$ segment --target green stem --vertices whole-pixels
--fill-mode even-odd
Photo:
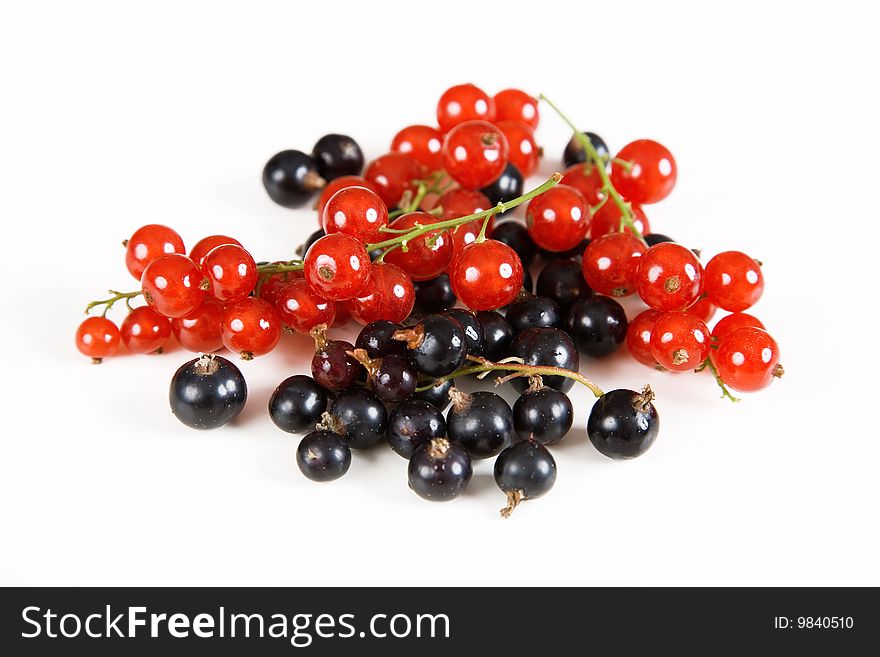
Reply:
[[[269,275],[279,273],[298,271],[303,269],[303,263],[299,260],[292,260],[285,263],[271,263],[264,265],[260,265],[257,267],[258,273],[261,276]]]
[[[102,300],[93,301],[88,304],[85,310],[87,315],[95,306],[105,305],[102,316],[106,316],[107,313],[114,304],[121,300],[125,300],[127,305],[131,308],[129,301],[132,299],[142,295],[141,290],[129,292],[120,292],[113,290],[108,290],[108,293],[112,295],[110,298]]]
[[[709,358],[707,358],[698,371],[702,371],[702,369],[708,368],[711,372],[716,382],[723,392],[721,398],[728,398],[730,401],[735,403],[742,400],[732,395],[730,391],[721,379],[716,368]]]

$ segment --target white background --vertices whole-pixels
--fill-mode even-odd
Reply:
[[[3,99],[0,108],[0,220],[2,224],[2,443],[0,485],[0,580],[4,584],[260,584],[265,585],[428,584],[880,584],[876,359],[877,134],[876,19],[864,3],[507,2],[385,3],[26,3],[4,12],[0,33]],[[277,430],[267,417],[266,399],[282,377],[307,370],[309,340],[287,337],[272,356],[242,364],[251,394],[241,419],[218,432],[193,432],[177,422],[167,408],[168,381],[187,353],[115,358],[96,368],[74,350],[73,335],[86,302],[113,288],[134,288],[119,242],[145,222],[175,226],[189,246],[206,233],[234,234],[261,259],[285,258],[317,224],[311,211],[288,211],[269,202],[259,181],[263,161],[282,148],[308,149],[326,131],[352,134],[371,158],[383,153],[400,126],[433,120],[436,98],[449,85],[470,80],[492,92],[511,86],[548,94],[583,127],[602,134],[614,150],[634,138],[654,137],[672,148],[679,165],[679,184],[667,201],[647,209],[653,227],[712,253],[741,248],[765,262],[766,293],[755,310],[781,344],[786,377],[736,406],[721,400],[709,376],[658,374],[621,355],[581,367],[604,388],[654,386],[663,427],[654,449],[638,460],[618,464],[599,455],[584,437],[591,400],[583,390],[575,392],[576,428],[557,450],[559,480],[547,498],[525,504],[506,522],[497,517],[504,498],[492,483],[490,462],[480,462],[467,495],[447,505],[425,503],[406,488],[406,463],[388,449],[356,453],[349,475],[334,484],[312,485],[293,463],[297,439]],[[569,135],[547,110],[537,135],[547,151],[541,174],[553,172]]]

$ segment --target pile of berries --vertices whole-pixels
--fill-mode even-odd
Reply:
[[[98,363],[122,345],[132,353],[157,353],[173,335],[183,348],[201,354],[178,369],[170,389],[171,410],[184,424],[206,430],[233,420],[247,402],[247,385],[237,365],[214,353],[224,348],[246,360],[272,352],[284,332],[310,334],[316,343],[309,376],[295,374],[280,384],[269,401],[270,417],[284,432],[305,433],[295,456],[301,472],[315,482],[336,479],[349,470],[352,449],[367,449],[383,441],[409,462],[409,487],[428,500],[449,500],[462,492],[472,476],[472,459],[495,458],[495,480],[509,501],[502,514],[552,488],[557,466],[547,447],[565,438],[575,417],[567,391],[578,381],[599,397],[587,421],[588,438],[601,453],[613,458],[632,458],[646,451],[656,438],[659,423],[651,389],[604,391],[579,373],[580,357],[607,358],[624,344],[641,364],[673,372],[709,370],[724,393],[760,390],[782,374],[777,344],[757,318],[745,312],[761,297],[764,285],[761,263],[738,250],[720,253],[703,265],[698,253],[651,229],[643,206],[663,200],[673,189],[677,173],[674,157],[663,145],[647,139],[630,142],[613,156],[599,135],[580,131],[548,99],[541,97],[574,131],[563,153],[564,170],[524,194],[524,183],[543,155],[533,136],[539,121],[539,100],[519,90],[504,90],[492,97],[468,83],[444,91],[437,105],[437,127],[412,124],[393,137],[389,152],[364,165],[363,151],[351,137],[332,133],[319,139],[310,155],[293,149],[278,153],[264,166],[263,183],[272,201],[293,209],[314,200],[320,226],[288,261],[258,262],[235,238],[216,234],[202,239],[187,253],[179,233],[163,225],[142,226],[126,242],[126,265],[141,287],[88,305],[104,312],[81,323],[76,338],[80,351]],[[500,372],[495,385],[509,383],[521,394],[512,408],[495,392],[466,393],[455,386],[455,378],[483,377]],[[363,326],[354,344],[327,336],[329,331],[353,320]],[[636,294],[647,307],[630,320],[616,298]],[[105,314],[119,300],[131,310],[119,328]],[[523,204],[526,221],[494,219]],[[719,308],[730,312],[710,329],[707,324]]]

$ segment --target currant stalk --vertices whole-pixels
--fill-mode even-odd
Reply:
[[[721,399],[727,398],[734,403],[741,401],[741,398],[736,397],[731,393],[729,389],[721,379],[715,366],[711,361],[711,358],[707,358],[698,369],[694,370],[697,372],[701,372],[705,369],[709,369],[722,393]]]
[[[111,309],[114,304],[121,300],[125,300],[129,310],[133,309],[130,303],[131,300],[143,294],[140,290],[128,292],[121,292],[114,290],[108,290],[108,293],[112,295],[109,299],[90,301],[85,310],[86,315],[95,307],[103,305],[105,307],[101,316],[106,316],[107,312]]]

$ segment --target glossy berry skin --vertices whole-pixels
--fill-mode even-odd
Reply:
[[[463,187],[467,189],[478,189],[488,185],[501,175],[508,161],[509,146],[503,133],[492,124],[484,121],[468,121],[455,126],[446,136],[441,153],[443,166],[447,173]]]
[[[219,246],[226,245],[231,245],[242,246],[237,240],[231,237],[223,235],[213,235],[200,239],[192,248],[189,253],[189,256],[200,268],[206,255],[213,249]]]
[[[703,268],[695,254],[689,249],[678,244],[669,242],[658,244],[647,249],[640,258],[635,278],[636,290],[640,297],[649,307],[664,311],[684,310],[696,302],[703,290]]]
[[[359,362],[347,352],[353,352],[354,348],[349,342],[340,340],[327,340],[319,339],[311,363],[311,372],[314,379],[323,387],[330,390],[345,390],[354,385],[363,370]]]
[[[321,228],[311,233],[302,245],[296,251],[302,256],[304,256],[315,242],[326,235],[325,231]],[[320,223],[320,216],[319,221]]]
[[[457,301],[447,274],[442,274],[437,277],[428,281],[414,282],[415,300],[414,309],[419,315],[443,313],[453,307]]]
[[[496,361],[509,355],[508,351],[515,335],[515,331],[505,317],[494,311],[482,311],[475,314],[480,323],[484,337],[483,356],[489,360]]]
[[[509,201],[523,194],[523,175],[517,167],[512,163],[508,163],[503,171],[495,181],[480,190],[490,201],[491,205],[496,205],[500,202]]]
[[[739,312],[747,309],[759,300],[763,292],[764,282],[760,264],[755,260],[740,251],[728,251],[717,254],[707,264],[705,270],[705,290],[709,299],[720,308],[733,312]]]
[[[534,440],[527,440],[510,446],[500,453],[494,465],[494,479],[499,488],[506,493],[517,493],[524,500],[534,499],[542,496],[551,490],[556,480],[556,462],[549,450],[539,442]],[[501,513],[506,517],[510,514],[506,510]]]
[[[557,302],[563,312],[568,309],[579,299],[588,297],[592,292],[583,277],[580,262],[562,259],[548,263],[540,272],[537,279],[535,293],[539,296],[550,298]]]
[[[761,329],[765,329],[764,325],[758,318],[746,313],[732,313],[719,320],[712,329],[712,338],[714,343],[718,344],[728,335],[741,328],[745,328],[749,327]]]
[[[585,238],[589,229],[591,217],[590,211],[582,194],[575,188],[560,184],[552,188],[530,201],[526,210],[526,223],[529,233],[536,245],[544,249],[557,252],[566,250],[576,246]]]
[[[671,371],[682,372],[696,369],[708,358],[711,347],[710,330],[700,318],[683,311],[667,312],[656,321],[652,329],[651,342],[652,353],[658,364]]]
[[[453,256],[452,235],[446,230],[439,230],[425,233],[408,242],[406,251],[399,247],[387,253],[384,261],[397,265],[414,281],[423,281],[432,279],[444,272]],[[398,230],[413,230],[417,224],[424,226],[437,223],[438,218],[426,212],[412,212],[400,216],[391,223],[391,228]]]
[[[161,349],[170,337],[171,333],[171,323],[169,319],[163,316],[148,306],[144,306],[131,310],[119,328],[119,335],[124,346],[129,353],[151,353]]]
[[[313,292],[323,298],[335,301],[341,301],[354,298],[365,289],[372,268],[369,257],[362,243],[348,235],[337,233],[319,238],[309,249],[304,258],[303,271],[305,278]]]
[[[370,162],[363,176],[376,187],[381,198],[389,208],[398,207],[405,191],[415,191],[414,181],[423,177],[423,167],[413,158],[403,153],[391,152]]]
[[[322,225],[326,234],[341,233],[352,236],[364,244],[381,241],[383,236],[381,229],[388,224],[388,211],[382,199],[374,192],[364,187],[352,186],[340,190],[328,201],[323,210]]]
[[[533,262],[538,252],[538,248],[530,236],[526,227],[523,223],[515,220],[501,222],[494,226],[490,234],[493,239],[508,245],[516,252],[525,268],[528,268]]]
[[[459,323],[464,332],[468,355],[477,356],[482,356],[484,348],[484,336],[482,326],[476,317],[474,312],[458,308],[454,308],[445,313],[447,316],[452,318]]]
[[[451,87],[442,94],[437,104],[437,122],[442,132],[447,133],[456,126],[467,121],[476,120],[493,121],[495,117],[495,109],[493,99],[475,85],[467,83]]]
[[[647,309],[635,317],[629,324],[626,336],[626,343],[630,355],[639,362],[650,367],[656,367],[658,364],[651,347],[651,337],[653,328],[657,320],[665,314],[661,310]]]
[[[621,210],[614,202],[610,200],[599,208],[593,217],[590,228],[590,237],[594,239],[609,233],[619,232],[620,226]],[[643,236],[651,230],[648,219],[642,207],[635,203],[630,203],[633,215],[632,222],[635,227]],[[632,232],[630,226],[624,226],[625,231]]]
[[[405,355],[406,345],[401,341],[393,339],[394,333],[403,329],[401,324],[383,320],[379,320],[366,324],[359,333],[354,347],[365,350],[369,358],[380,358],[392,354]]]
[[[562,323],[562,315],[558,304],[553,300],[546,297],[530,296],[509,306],[506,313],[506,319],[516,333],[535,327],[546,327],[559,328]]]
[[[656,439],[659,429],[659,417],[649,395],[625,389],[617,389],[607,393],[596,401],[591,411],[587,424],[587,433],[591,442],[601,454],[613,459],[628,459],[637,457],[649,449]]]
[[[222,302],[236,301],[247,297],[255,288],[258,278],[258,273],[256,263],[249,252],[240,246],[231,244],[216,246],[204,258],[201,265],[202,272],[209,281],[210,285],[209,293],[215,298]]]
[[[144,271],[149,264],[162,255],[174,253],[183,254],[185,250],[182,239],[178,233],[169,227],[158,224],[148,224],[137,229],[125,243],[126,250],[125,259],[126,266],[129,271],[136,279],[140,280]]]
[[[459,218],[484,211],[490,208],[492,204],[486,196],[479,191],[457,188],[443,193],[437,200],[437,205],[442,208],[442,221]],[[459,230],[465,227],[460,225]]]
[[[587,158],[586,153],[579,139],[573,136],[567,144],[563,154],[563,163],[565,167],[571,167],[577,164],[586,162]],[[592,132],[583,132],[598,153],[600,157],[607,157],[610,153],[605,141],[599,136]]]
[[[476,242],[482,227],[482,220],[477,220],[461,225],[450,231],[452,237],[453,249],[453,258],[466,247]],[[486,234],[490,235],[494,222],[494,218],[491,218],[487,230]]]
[[[185,255],[175,253],[161,256],[150,263],[144,271],[141,281],[141,288],[148,305],[164,316],[171,318],[183,317],[198,307],[205,298],[209,283],[195,263]]]
[[[464,446],[473,458],[481,459],[496,456],[513,438],[513,418],[511,408],[503,398],[493,392],[479,391],[469,394],[454,392],[453,405],[447,415],[446,424],[449,439]]]
[[[364,165],[364,158],[362,150],[355,140],[347,135],[337,134],[327,134],[318,139],[313,148],[311,156],[317,166],[319,174],[327,181],[348,175],[359,175]]]
[[[383,403],[392,404],[401,402],[414,394],[417,386],[417,374],[405,356],[393,354],[373,360],[373,365],[370,369],[369,378],[372,391]]]
[[[531,387],[522,393],[513,405],[513,419],[515,432],[521,441],[527,441],[531,439],[543,444],[555,444],[564,438],[571,428],[574,416],[573,404],[568,396],[564,393],[545,386],[535,388]]]
[[[75,342],[78,350],[84,355],[91,358],[98,364],[103,358],[113,355],[118,348],[120,341],[120,331],[112,321],[102,316],[87,317],[79,326],[76,333]]]
[[[575,345],[570,336],[561,330],[553,328],[532,328],[517,334],[511,345],[510,355],[521,358],[526,366],[548,366],[557,367],[577,372],[579,367],[579,356]],[[542,376],[545,385],[561,392],[567,392],[575,384],[572,379],[556,375]],[[522,376],[511,380],[512,387],[521,393],[528,387],[528,380]]]
[[[417,399],[411,399],[402,402],[391,412],[388,423],[387,432],[387,439],[390,446],[395,452],[404,458],[410,459],[417,449],[429,443],[432,439],[443,438],[446,434],[446,423],[442,413],[433,405],[425,401]]]
[[[297,208],[306,204],[311,198],[316,190],[322,188],[325,184],[325,180],[320,176],[316,162],[308,155],[298,150],[285,150],[274,155],[265,165],[262,176],[263,185],[269,196],[275,203],[288,208]]]
[[[361,388],[352,388],[339,394],[330,406],[328,425],[337,433],[344,437],[351,448],[358,449],[365,449],[374,445],[383,439],[387,425],[388,415],[384,405],[374,394]]]
[[[670,151],[659,142],[645,139],[629,143],[618,152],[614,159],[630,162],[632,166],[628,169],[612,160],[610,179],[615,188],[626,200],[641,204],[656,203],[667,197],[674,187],[677,175],[676,163]]]
[[[207,355],[188,361],[177,370],[171,381],[169,393],[169,400],[172,412],[184,425],[196,429],[212,429],[222,426],[237,417],[244,408],[247,398],[247,388],[245,380],[238,367],[223,357],[212,355]]]
[[[390,150],[408,155],[425,167],[428,172],[432,172],[441,168],[441,150],[444,137],[440,131],[433,127],[425,125],[412,125],[404,128],[397,133],[392,140]]]
[[[507,245],[491,239],[480,242],[475,242],[465,247],[454,256],[449,268],[449,275],[453,290],[456,296],[465,306],[474,311],[493,310],[508,305],[516,296],[522,288],[524,273],[522,262],[515,252]]]
[[[322,189],[316,207],[319,224],[323,222],[324,209],[329,201],[335,194],[343,189],[351,187],[363,187],[377,194],[379,193],[379,189],[374,184],[363,177],[358,175],[345,175],[331,181]]]
[[[539,156],[539,149],[535,141],[533,130],[523,123],[514,121],[501,121],[494,124],[502,132],[507,140],[509,149],[508,156],[508,164],[513,164],[524,179],[533,174],[537,168]]]
[[[356,297],[346,302],[345,305],[355,320],[363,325],[379,320],[386,320],[398,323],[402,322],[411,314],[415,301],[415,293],[412,281],[400,268],[393,264],[385,262],[372,264],[370,277],[366,285]]]
[[[348,444],[344,438],[330,431],[320,430],[307,434],[298,445],[296,457],[297,464],[302,474],[312,481],[319,482],[333,481],[342,477],[349,470],[351,462],[351,452]]]
[[[518,89],[506,89],[497,93],[493,98],[495,109],[495,119],[497,123],[509,121],[525,124],[533,130],[537,128],[539,120],[538,100],[532,96]]]
[[[271,395],[268,406],[270,418],[277,427],[288,433],[303,433],[313,431],[328,406],[328,393],[312,378],[305,375],[295,375],[287,378],[278,385]]]
[[[647,248],[645,244],[628,232],[607,234],[591,242],[584,252],[582,264],[582,273],[589,287],[596,292],[610,296],[619,297],[626,296],[635,292],[635,277],[640,258]]]
[[[171,328],[179,344],[186,350],[198,353],[209,353],[217,351],[223,347],[221,328],[223,313],[223,304],[212,298],[207,298],[195,309],[181,318],[175,318],[171,320]]]
[[[221,323],[221,336],[224,346],[234,353],[238,353],[246,360],[271,352],[279,342],[281,331],[281,321],[277,312],[271,304],[259,298],[248,297],[225,307]]]
[[[315,327],[321,324],[332,325],[336,317],[337,311],[337,306],[335,302],[326,300],[315,294],[303,278],[298,278],[283,285],[278,291],[274,306],[283,325],[299,333],[307,334]]]
[[[410,330],[396,335],[407,345],[407,357],[418,372],[430,377],[437,378],[450,374],[463,365],[467,352],[466,336],[460,323],[450,317],[442,315],[426,315]]]
[[[604,192],[601,191],[604,184],[597,168],[593,165],[575,164],[564,171],[561,183],[577,189],[582,193],[588,205],[592,207],[598,205],[604,198]]]
[[[465,490],[472,477],[472,462],[468,451],[460,445],[442,438],[437,438],[416,450],[410,459],[408,469],[408,477],[409,487],[422,498],[430,501],[441,502],[453,499]]]
[[[740,392],[755,392],[768,386],[774,378],[783,375],[779,364],[780,352],[776,342],[765,330],[754,327],[744,327],[731,332],[720,341],[714,360],[720,379],[729,387]]]
[[[580,352],[593,358],[604,358],[617,351],[626,339],[628,324],[625,312],[621,305],[612,298],[601,295],[592,295],[576,302],[571,308],[566,321],[566,329]]]
[[[427,402],[439,410],[443,412],[450,403],[449,395],[449,391],[455,384],[454,379],[447,379],[441,383],[425,390],[417,392],[410,398]]]

